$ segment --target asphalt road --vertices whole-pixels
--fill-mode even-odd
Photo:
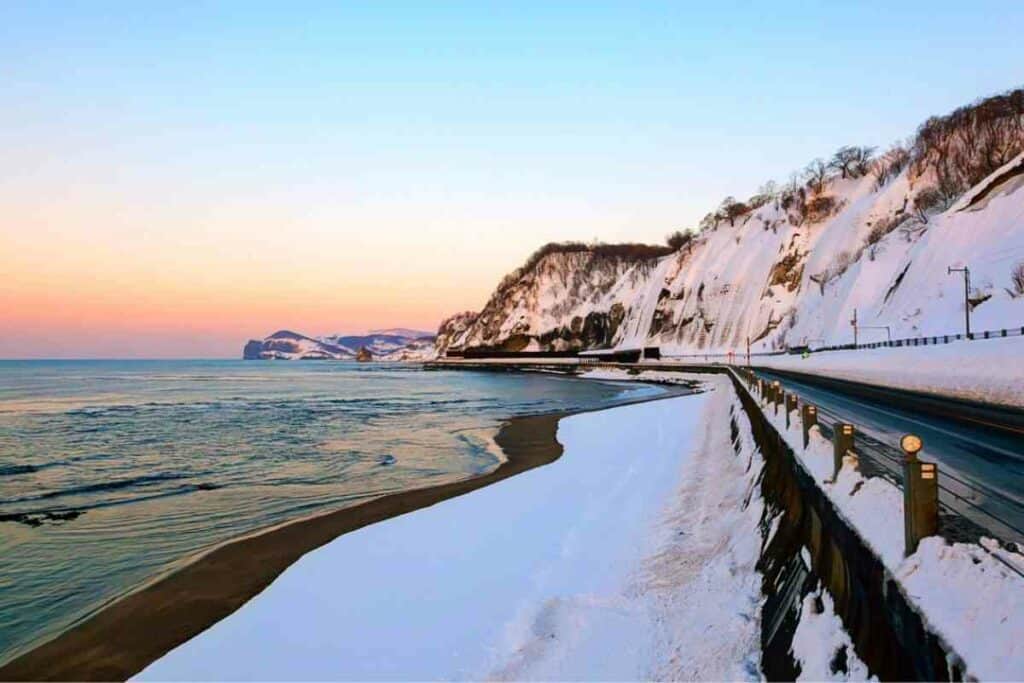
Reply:
[[[925,447],[919,458],[939,464],[940,504],[944,509],[940,522],[943,534],[955,540],[972,540],[983,534],[1024,545],[1024,438],[1014,415],[998,409],[987,410],[976,404],[960,411],[958,402],[952,400],[945,406],[938,406],[934,397],[915,397],[904,392],[874,391],[867,397],[857,385],[840,381],[800,377],[765,369],[757,369],[758,375],[767,380],[779,380],[786,390],[796,392],[802,400],[818,406],[823,430],[830,438],[832,424],[840,420],[854,424],[858,431],[856,450],[860,453],[865,474],[885,476],[898,484],[902,482],[901,453],[897,445],[902,434],[913,433],[922,438]]]

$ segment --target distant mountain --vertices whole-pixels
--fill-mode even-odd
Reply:
[[[373,360],[392,361],[420,361],[432,358],[435,354],[434,347],[435,335],[420,331],[397,328],[372,332],[366,335],[331,335],[319,337],[311,337],[289,330],[280,330],[261,340],[250,340],[244,347],[243,358],[247,360],[355,360],[362,350],[370,353]]]

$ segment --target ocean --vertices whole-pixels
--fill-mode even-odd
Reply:
[[[654,387],[579,380],[542,374],[425,371],[413,365],[330,362],[133,361],[0,361],[0,664],[48,639],[127,592],[182,565],[205,550],[253,531],[356,503],[369,497],[464,478],[491,470],[501,461],[492,437],[503,420],[519,415],[600,407],[661,391]]]

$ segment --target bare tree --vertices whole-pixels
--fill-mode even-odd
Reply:
[[[830,167],[838,171],[842,178],[860,178],[868,172],[875,148],[863,146],[843,146],[836,151],[829,163]]]
[[[1024,295],[1024,261],[1022,261],[1017,263],[1011,273],[1012,290],[1009,290],[1012,297],[1016,298]]]
[[[942,210],[949,208],[955,201],[960,196],[967,190],[963,183],[957,179],[956,175],[944,166],[939,166],[936,171],[937,181],[936,189]]]
[[[819,193],[823,190],[829,174],[830,167],[822,158],[817,158],[808,164],[803,171],[808,185],[814,192]]]
[[[881,156],[873,160],[870,165],[870,171],[875,179],[875,190],[881,190],[889,180],[900,174],[910,161],[910,150],[902,144],[897,142]]]
[[[914,198],[913,205],[917,217],[922,224],[927,224],[929,220],[928,211],[941,205],[943,201],[942,196],[938,189],[933,186],[922,189]]]
[[[837,207],[837,203],[833,195],[819,195],[809,200],[804,204],[804,214],[809,222],[814,223],[818,222],[827,218],[834,212]]]
[[[957,109],[947,115],[932,117],[919,127],[913,142],[911,172],[916,179],[932,171],[943,186],[940,190],[947,196],[959,187],[958,194],[975,185],[1024,150],[1024,89],[1018,89],[1006,93],[983,99]]]
[[[709,212],[703,217],[699,223],[699,228],[701,232],[716,229],[721,218],[717,212]]]
[[[666,242],[668,246],[677,251],[691,242],[693,238],[693,232],[687,228],[685,231],[677,230],[666,236]]]
[[[773,180],[768,180],[759,187],[757,191],[757,195],[767,197],[772,199],[778,196],[782,188]]]
[[[719,213],[723,219],[727,219],[732,227],[735,223],[735,219],[749,212],[750,210],[746,204],[739,202],[732,196],[728,196],[720,203]]]

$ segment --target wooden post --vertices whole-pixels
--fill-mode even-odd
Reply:
[[[923,445],[921,439],[915,435],[909,434],[901,438],[901,447],[904,452],[904,514],[905,536],[905,555],[909,556],[917,550],[920,540],[938,533],[938,469],[935,463],[921,462],[917,456]]]
[[[847,452],[854,450],[854,442],[855,430],[853,424],[843,423],[836,424],[833,436],[834,456],[834,467],[833,482],[837,479],[840,470],[842,466],[843,458]]]
[[[809,430],[813,427],[817,425],[817,410],[816,406],[805,403],[802,407],[802,413],[801,411],[803,432],[804,448],[806,449],[809,444]]]
[[[772,401],[774,405],[774,414],[778,415],[782,392],[780,381],[777,380],[772,382]]]
[[[785,400],[786,414],[786,426],[789,430],[791,423],[791,412],[796,410],[798,405],[797,395],[791,392],[786,394]]]

